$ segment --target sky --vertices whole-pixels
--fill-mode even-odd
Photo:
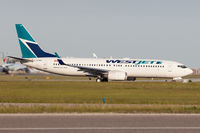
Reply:
[[[121,58],[125,57],[147,59],[160,59],[177,61],[193,68],[200,68],[200,1],[198,0],[0,0],[0,55],[3,52],[8,55],[21,57],[21,53],[16,35],[15,24],[22,24],[27,28],[43,50],[53,53],[57,51],[61,57],[92,57],[92,53],[96,53],[97,57],[106,57]]]

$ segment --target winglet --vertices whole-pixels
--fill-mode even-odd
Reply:
[[[56,53],[58,52],[55,52],[55,56],[58,58],[60,58],[60,56]]]

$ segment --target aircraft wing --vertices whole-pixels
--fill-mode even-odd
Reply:
[[[77,68],[80,70],[78,71],[83,71],[91,74],[96,76],[103,75],[109,71],[109,70],[94,68],[80,66],[76,66],[68,64],[65,64],[61,59],[57,59],[60,65],[64,65],[72,67]]]

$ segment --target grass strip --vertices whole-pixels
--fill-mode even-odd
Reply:
[[[118,104],[120,105],[100,104],[67,104],[63,105],[47,104],[49,105],[36,104],[25,106],[27,105],[11,105],[7,104],[9,105],[0,105],[0,113],[112,113],[110,112],[115,113],[200,113],[200,105],[124,105]]]
[[[111,104],[169,104],[192,105],[200,105],[200,83],[186,83],[188,84],[180,83],[176,83],[154,82],[111,82],[107,83],[85,82],[76,82],[54,81],[49,82],[43,81],[0,81],[0,103],[71,103],[82,104],[86,103],[93,104],[97,104],[102,103],[102,98],[105,97],[106,103]]]

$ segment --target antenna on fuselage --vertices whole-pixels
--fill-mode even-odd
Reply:
[[[94,53],[93,52],[93,57],[96,58],[98,58],[96,54]]]

